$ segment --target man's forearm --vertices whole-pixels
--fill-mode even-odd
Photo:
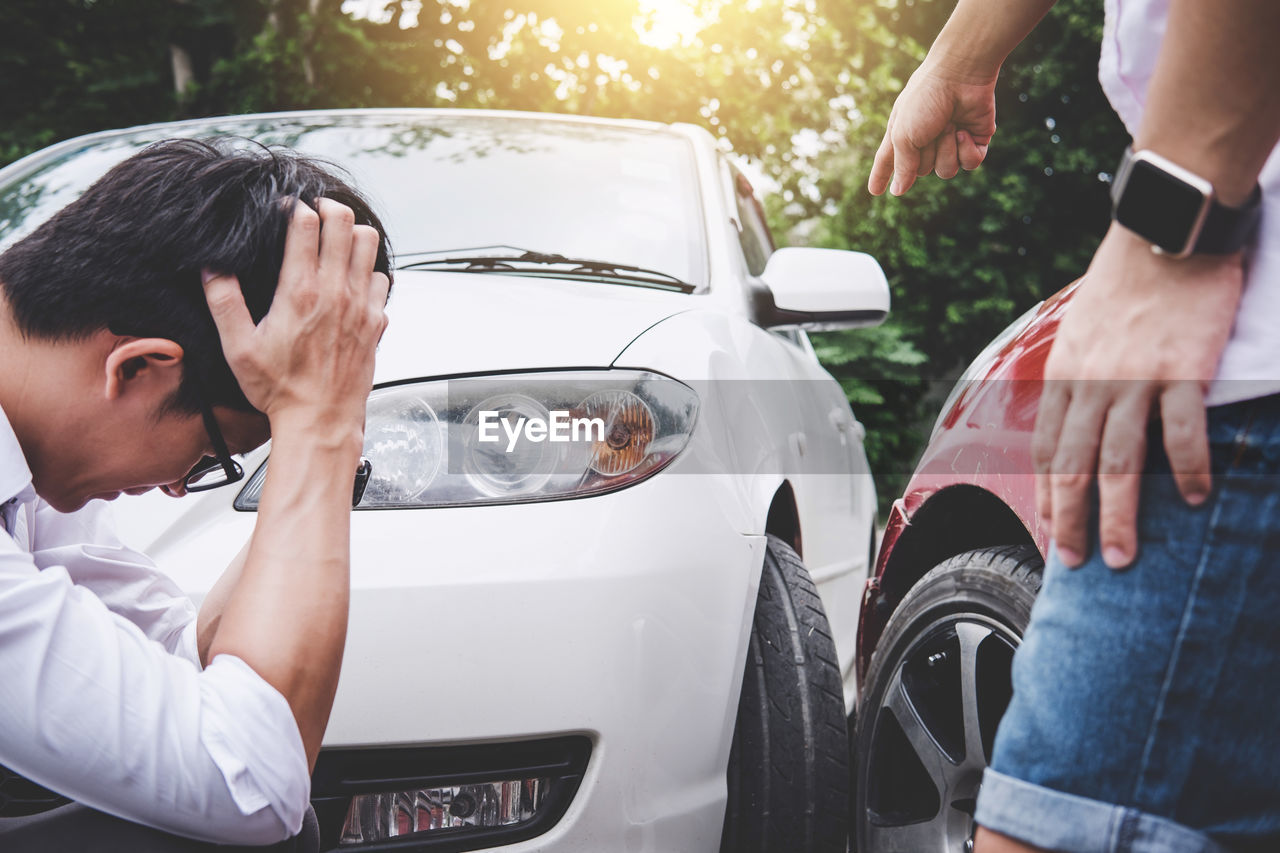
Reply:
[[[358,428],[317,440],[318,435],[288,436],[273,428],[273,451],[258,513],[259,519],[240,574],[226,601],[207,655],[229,653],[241,658],[287,699],[293,709],[310,762],[314,762],[338,680],[348,614],[350,503],[351,484],[361,446]],[[328,423],[314,427],[317,433],[331,428]]]
[[[1280,3],[1275,0],[1172,0],[1167,30],[1149,89],[1146,109],[1134,142],[1135,149],[1151,149],[1212,182],[1222,203],[1237,206],[1247,199],[1268,156],[1280,139],[1280,63],[1276,57],[1276,37],[1280,32]]]
[[[1007,56],[1031,31],[1057,0],[960,0],[930,51],[927,61],[959,79],[977,83],[994,79]]]

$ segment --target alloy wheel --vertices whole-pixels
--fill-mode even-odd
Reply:
[[[996,727],[1012,695],[1010,667],[1019,636],[1001,622],[984,614],[965,612],[941,616],[918,633],[897,662],[873,714],[864,820],[867,849],[876,853],[955,853],[972,849],[974,809],[983,771],[990,758]]]

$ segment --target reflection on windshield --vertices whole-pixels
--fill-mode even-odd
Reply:
[[[571,257],[585,257],[650,268],[695,284],[705,280],[703,234],[690,143],[667,131],[541,118],[482,115],[365,115],[235,119],[144,131],[110,138],[40,165],[0,187],[0,250],[35,228],[109,168],[149,142],[172,135],[235,135],[288,146],[340,165],[370,197],[389,230],[393,248],[407,254],[489,245],[534,246]]]

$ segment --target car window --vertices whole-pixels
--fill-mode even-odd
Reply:
[[[738,238],[751,275],[761,275],[775,247],[765,216],[764,210],[749,181],[731,162],[728,167],[732,180]]]
[[[0,188],[0,250],[36,227],[108,169],[148,143],[171,135],[240,135],[268,144],[283,144],[336,163],[347,170],[371,199],[385,222],[398,255],[493,246],[504,246],[646,267],[699,286],[706,280],[705,239],[692,145],[686,138],[667,131],[558,120],[486,115],[366,115],[233,118],[183,127],[151,128],[90,143],[12,175]]]

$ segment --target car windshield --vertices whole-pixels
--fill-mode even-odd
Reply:
[[[530,247],[567,256],[644,267],[696,285],[705,283],[706,260],[692,145],[684,137],[662,130],[528,116],[389,114],[321,115],[242,118],[147,129],[95,141],[12,175],[0,187],[0,250],[31,231],[115,164],[148,143],[170,136],[235,135],[270,144],[282,144],[341,165],[369,197],[387,227],[393,247],[400,256],[501,245]]]

